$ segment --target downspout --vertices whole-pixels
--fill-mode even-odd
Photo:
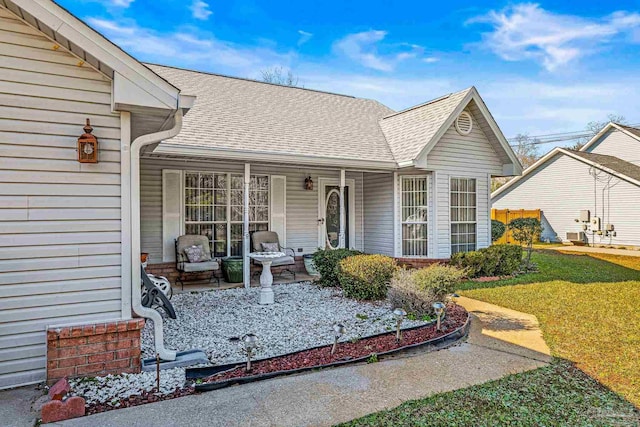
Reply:
[[[137,137],[131,144],[130,154],[131,164],[130,184],[131,210],[131,248],[132,310],[137,315],[152,320],[154,325],[154,340],[156,351],[162,360],[172,361],[176,359],[176,351],[165,348],[163,337],[163,321],[159,312],[154,309],[143,307],[141,303],[140,254],[141,247],[140,238],[140,150],[144,146],[156,143],[176,136],[181,131],[183,120],[183,114],[182,109],[178,109],[174,116],[174,126],[170,129]]]

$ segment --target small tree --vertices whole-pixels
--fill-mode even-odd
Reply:
[[[263,82],[287,86],[297,87],[299,81],[298,77],[293,74],[291,70],[285,72],[283,67],[275,67],[271,68],[260,70],[261,75],[261,79]]]
[[[526,268],[531,268],[531,257],[534,241],[538,240],[543,230],[541,223],[537,218],[518,218],[509,222],[508,226],[515,240],[525,245],[527,253],[526,262]]]
[[[498,240],[504,235],[506,231],[506,227],[504,223],[500,221],[491,219],[491,236],[492,242],[494,242]]]

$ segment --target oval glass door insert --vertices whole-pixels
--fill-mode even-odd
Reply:
[[[340,194],[337,189],[333,189],[328,192],[326,199],[325,225],[326,233],[326,242],[328,247],[332,249],[337,249],[339,246],[340,213]]]

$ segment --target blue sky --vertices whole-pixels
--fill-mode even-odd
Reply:
[[[507,137],[520,133],[539,134],[580,130],[591,120],[604,120],[608,114],[622,114],[631,123],[640,123],[640,78],[637,71],[640,60],[640,3],[624,1],[612,3],[599,1],[527,3],[488,1],[481,4],[452,0],[441,2],[422,1],[408,2],[327,0],[323,1],[115,0],[58,0],[61,4],[140,60],[243,77],[258,78],[261,70],[276,66],[291,69],[305,87],[376,99],[395,109],[401,109],[473,85],[477,87]]]

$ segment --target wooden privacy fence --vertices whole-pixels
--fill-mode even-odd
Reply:
[[[518,243],[512,236],[508,226],[510,221],[517,218],[535,218],[541,221],[541,209],[529,210],[522,209],[518,210],[500,209],[491,209],[491,220],[497,220],[503,223],[507,226],[507,230],[503,236],[493,244]]]

